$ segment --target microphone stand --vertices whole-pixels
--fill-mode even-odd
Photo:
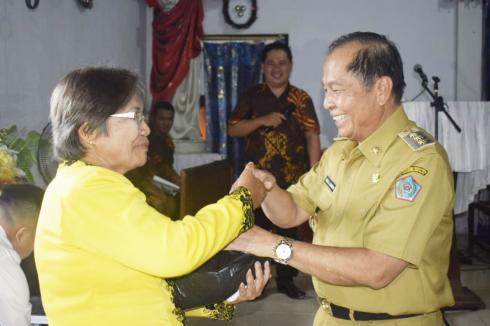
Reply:
[[[442,96],[438,96],[438,84],[440,80],[437,76],[433,76],[432,78],[434,82],[434,92],[431,91],[427,84],[426,78],[422,82],[422,86],[427,92],[431,97],[433,101],[429,104],[435,108],[435,137],[438,141],[438,113],[441,112],[445,113],[445,114],[456,130],[460,133],[461,129],[448,112],[445,108],[445,104]]]
[[[444,312],[450,310],[476,310],[485,308],[485,304],[481,299],[481,298],[468,288],[463,286],[460,279],[461,277],[459,257],[457,252],[455,232],[455,227],[453,227],[453,239],[450,251],[450,261],[448,275],[455,301],[454,305],[450,307],[444,307],[440,310]],[[434,82],[434,92],[431,91],[427,85],[427,81],[425,78],[422,82],[423,87],[431,97],[433,101],[429,104],[435,108],[435,138],[438,139],[438,112],[444,112],[447,117],[457,131],[460,133],[461,129],[446,110],[444,101],[442,97],[438,95],[438,84],[440,80],[437,76],[433,76],[432,78]],[[457,172],[453,172],[454,180],[454,186],[456,189],[457,177]],[[448,324],[443,316],[445,324]]]

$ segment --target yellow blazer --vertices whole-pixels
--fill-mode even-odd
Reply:
[[[250,193],[244,187],[202,209],[194,216],[187,216],[176,222],[158,212],[146,203],[144,194],[136,188],[122,175],[110,170],[77,162],[61,165],[55,178],[47,188],[40,215],[35,243],[35,259],[38,270],[42,299],[50,326],[65,325],[75,326],[80,325],[184,325],[184,313],[175,307],[172,300],[172,290],[164,279],[186,274],[194,270],[226,246],[233,239],[253,225],[253,217]],[[216,317],[223,316],[223,312],[202,309],[189,314]]]

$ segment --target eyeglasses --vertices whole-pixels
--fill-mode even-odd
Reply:
[[[133,111],[129,112],[117,113],[110,115],[110,117],[114,117],[121,118],[131,119],[135,120],[138,124],[139,125],[143,122],[147,122],[146,119],[146,117],[143,111]]]

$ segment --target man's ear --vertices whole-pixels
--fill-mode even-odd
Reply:
[[[31,231],[29,227],[24,225],[18,228],[15,233],[15,239],[18,243],[22,243],[23,240],[30,235]]]
[[[27,225],[21,225],[15,232],[13,241],[11,241],[14,248],[22,259],[24,259],[32,253],[33,249],[33,244],[35,233],[35,227]]]
[[[393,86],[393,83],[391,78],[387,76],[382,76],[376,81],[375,86],[376,95],[378,104],[381,106],[385,105],[389,100],[391,97],[392,90]]]

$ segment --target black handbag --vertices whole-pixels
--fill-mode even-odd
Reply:
[[[254,274],[254,263],[257,261],[265,261],[265,259],[241,252],[233,251],[221,251],[199,268],[191,273],[180,277],[167,279],[168,283],[174,288],[174,303],[179,309],[186,310],[196,308],[223,302],[238,290],[240,283],[246,283],[246,273],[250,268]]]

